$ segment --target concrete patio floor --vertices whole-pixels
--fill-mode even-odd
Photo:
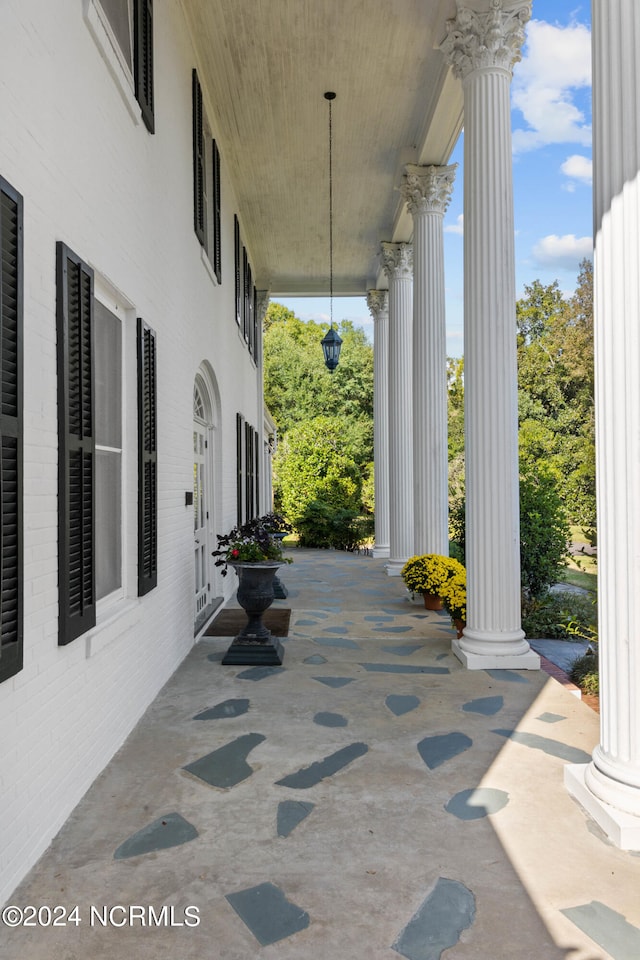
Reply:
[[[640,854],[616,850],[563,788],[563,768],[567,762],[586,762],[598,738],[598,715],[543,672],[466,671],[449,651],[453,635],[447,616],[427,612],[409,599],[400,580],[385,575],[383,560],[336,552],[295,550],[293,565],[280,571],[290,595],[275,605],[293,609],[283,668],[222,667],[220,661],[230,639],[205,638],[196,645],[10,901],[21,908],[60,905],[55,927],[42,912],[37,926],[0,927],[1,960],[243,960],[393,960],[561,960],[636,960],[640,955]]]

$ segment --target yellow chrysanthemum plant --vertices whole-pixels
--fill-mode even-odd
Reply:
[[[451,618],[452,622],[461,621],[466,624],[466,570],[462,567],[461,572],[457,572],[446,582],[442,588],[441,597],[444,606]]]
[[[406,562],[401,571],[401,575],[409,591],[413,593],[424,594],[433,594],[440,597],[444,600],[444,591],[449,581],[455,576],[461,576],[466,579],[465,569],[459,561],[443,555],[433,554],[426,554],[412,557]]]

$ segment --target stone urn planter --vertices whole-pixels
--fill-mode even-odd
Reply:
[[[278,569],[282,564],[276,561],[265,561],[261,562],[231,562],[239,578],[237,601],[247,614],[247,623],[233,641],[222,660],[222,665],[281,665],[284,654],[283,646],[262,623],[262,616],[274,601],[274,578]]]

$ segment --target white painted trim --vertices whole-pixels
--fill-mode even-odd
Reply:
[[[83,9],[84,19],[101,55],[113,78],[132,119],[136,125],[141,123],[142,115],[134,93],[134,80],[132,72],[123,55],[112,31],[107,17],[98,0],[84,0]]]

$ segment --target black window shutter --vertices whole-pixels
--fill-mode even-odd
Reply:
[[[237,466],[236,470],[237,476],[237,526],[243,525],[245,519],[244,512],[244,472],[243,468],[244,462],[244,418],[241,413],[237,413],[236,418],[236,446]]]
[[[241,272],[242,266],[241,257],[242,253],[240,235],[240,228],[238,218],[234,214],[234,245],[235,277],[235,293],[236,315],[236,321],[239,327],[242,328],[242,276]]]
[[[246,519],[249,520],[255,516],[254,512],[253,495],[253,429],[249,424],[245,423],[245,462],[246,466],[245,475],[245,489]]]
[[[248,307],[249,291],[249,280],[250,268],[246,249],[243,245],[242,252],[242,283],[243,287],[242,310],[242,327],[244,339],[248,344],[249,338],[249,311]]]
[[[252,353],[254,360],[258,365],[259,361],[259,339],[258,318],[257,295],[255,284],[254,283],[252,290],[252,330],[253,334],[252,345]]]
[[[23,498],[22,449],[23,270],[23,201],[21,196],[0,176],[0,366],[1,388],[0,423],[0,597],[1,619],[0,652],[0,682],[22,670],[23,658],[22,543],[22,502]]]
[[[259,435],[256,430],[254,433],[254,440],[255,490],[255,508],[256,516],[259,516],[261,511],[260,500],[260,478],[261,474],[260,467],[260,454]]]
[[[204,247],[205,241],[205,216],[204,189],[205,161],[203,127],[203,109],[202,92],[196,70],[193,68],[192,77],[193,146],[194,186],[194,230],[200,242]]]
[[[134,0],[134,68],[135,96],[140,106],[144,122],[150,132],[154,134],[154,104],[153,71],[154,62],[153,53],[153,0]]]
[[[95,452],[93,344],[94,337],[93,270],[62,243],[57,243],[57,332],[59,461],[59,645],[67,644],[96,624],[95,577]]]
[[[138,442],[139,448],[138,519],[138,595],[142,596],[157,586],[157,451],[156,428],[156,333],[138,317],[137,339],[138,367]]]
[[[221,183],[220,156],[216,141],[212,140],[212,146],[213,168],[212,172],[213,178],[213,263],[215,275],[219,283],[221,282]]]

